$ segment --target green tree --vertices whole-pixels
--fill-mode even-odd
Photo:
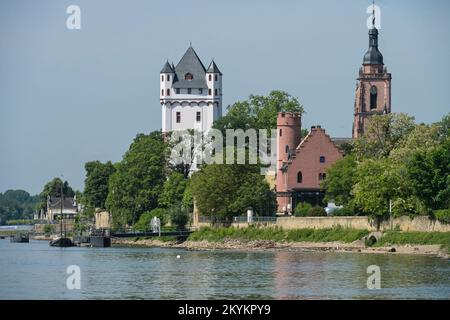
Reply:
[[[111,212],[114,224],[118,227],[122,227],[128,224],[134,224],[143,212],[150,211],[158,206],[158,198],[162,191],[165,178],[166,150],[166,146],[161,136],[160,132],[153,132],[148,135],[140,134],[135,138],[129,149],[125,154],[122,161],[117,164],[116,168],[116,172],[111,175],[109,181],[109,190],[106,202],[107,209]]]
[[[275,197],[263,175],[261,175],[259,166],[255,165],[244,165],[234,164],[230,165],[212,164],[205,166],[199,171],[192,176],[191,181],[192,194],[196,202],[200,214],[210,216],[221,219],[229,219],[233,216],[240,215],[247,211],[247,207],[252,207],[257,214],[272,214],[274,211]]]
[[[355,183],[355,179],[357,164],[355,155],[348,155],[334,163],[327,171],[326,178],[322,186],[326,191],[324,200],[328,202],[335,200],[335,204],[347,206],[353,198],[352,194],[351,194],[353,186]]]
[[[175,226],[177,230],[184,230],[186,226],[189,221],[189,213],[186,208],[182,208],[181,204],[176,204],[168,209],[169,211],[169,215],[171,223]]]
[[[362,137],[358,138],[354,143],[354,150],[358,159],[366,158],[381,158],[388,157],[393,149],[395,149],[402,140],[406,136],[413,130],[415,126],[413,117],[407,115],[402,113],[391,113],[384,115],[375,115],[371,116],[367,130]]]
[[[140,217],[138,221],[134,226],[136,230],[145,231],[151,230],[151,222],[154,217],[158,217],[160,219],[160,223],[161,227],[165,225],[167,222],[169,218],[167,209],[159,208],[157,208],[150,211],[144,212]]]
[[[443,143],[434,149],[428,152],[424,152],[415,154],[408,168],[411,186],[414,195],[415,195],[426,204],[429,209],[443,209],[450,208],[450,138],[447,138]]]
[[[446,138],[450,137],[450,113],[449,113],[443,117],[440,122],[437,123],[437,124],[439,128],[439,135],[441,140],[445,140]]]
[[[97,208],[106,209],[106,199],[108,195],[108,185],[110,176],[116,171],[114,165],[109,161],[103,164],[99,161],[92,161],[85,164],[86,175],[84,191],[84,198],[87,206],[93,208]]]
[[[183,198],[181,204],[182,202],[182,207],[186,209],[190,212],[193,212],[193,198],[191,184],[189,179],[183,194]]]
[[[358,164],[356,174],[356,182],[353,188],[354,200],[354,204],[364,212],[372,216],[387,216],[389,209],[389,201],[393,200],[393,214],[398,215],[416,212],[415,205],[409,207],[404,205],[409,203],[414,204],[410,196],[410,189],[408,180],[404,178],[408,175],[406,167],[394,163],[390,160],[386,158],[381,159],[366,159]],[[408,210],[412,212],[404,212]]]
[[[39,201],[39,196],[32,196],[27,192],[23,190],[7,190],[4,194],[0,193],[0,224],[4,224],[9,220],[16,220],[31,219],[36,206]]]
[[[159,205],[166,208],[182,202],[185,189],[186,189],[187,181],[182,173],[176,172],[172,172],[164,183],[163,190],[160,197],[159,201]]]
[[[303,113],[304,111],[303,107],[300,103],[297,98],[293,97],[284,91],[275,90],[270,92],[268,96],[251,95],[248,100],[237,102],[227,108],[228,111],[226,115],[214,122],[213,127],[220,130],[225,131],[225,129],[241,129],[246,130],[251,128],[256,129],[275,129],[276,127],[277,116],[278,112],[296,112]]]

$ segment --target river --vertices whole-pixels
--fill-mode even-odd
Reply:
[[[437,257],[413,255],[271,251],[249,252],[219,251],[191,251],[167,248],[123,248],[119,247],[105,248],[56,248],[48,246],[48,242],[32,240],[28,243],[10,243],[9,239],[0,240],[0,299],[244,299],[450,299],[450,261]],[[372,264],[380,267],[381,289],[368,289],[366,284],[368,276],[366,268]],[[80,266],[80,289],[68,289],[66,283],[68,277],[67,268],[72,265]]]

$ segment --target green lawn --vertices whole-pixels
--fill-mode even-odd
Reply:
[[[223,228],[213,228],[207,227],[193,233],[189,236],[188,240],[195,241],[204,241],[216,242],[228,239],[240,240],[240,241],[263,240],[271,240],[279,242],[303,242],[307,241],[314,242],[322,242],[339,241],[349,243],[359,239],[360,239],[370,233],[366,230],[361,230],[344,228],[320,229],[310,229],[284,230],[278,227],[272,228],[260,228],[252,226],[246,228]]]

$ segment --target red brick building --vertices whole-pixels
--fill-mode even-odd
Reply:
[[[320,126],[313,126],[309,134],[302,140],[300,135],[301,129],[301,116],[297,113],[279,113],[277,120],[277,129],[278,133],[277,142],[278,154],[276,185],[278,208],[277,212],[286,212],[295,207],[297,203],[305,201],[314,204],[320,204],[323,198],[324,193],[320,185],[325,178],[327,169],[338,160],[342,158],[342,153],[332,140]]]

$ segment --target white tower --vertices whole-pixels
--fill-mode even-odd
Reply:
[[[162,108],[162,132],[168,132],[176,130],[180,130],[193,129],[204,132],[208,131],[212,126],[213,122],[222,116],[222,74],[213,60],[207,71],[191,45],[176,66],[171,65],[167,61],[160,73],[160,101]]]
[[[222,74],[213,60],[212,60],[208,69],[206,73],[207,79],[208,91],[208,95],[214,102],[213,115],[212,115],[214,119],[219,119],[222,115]]]

